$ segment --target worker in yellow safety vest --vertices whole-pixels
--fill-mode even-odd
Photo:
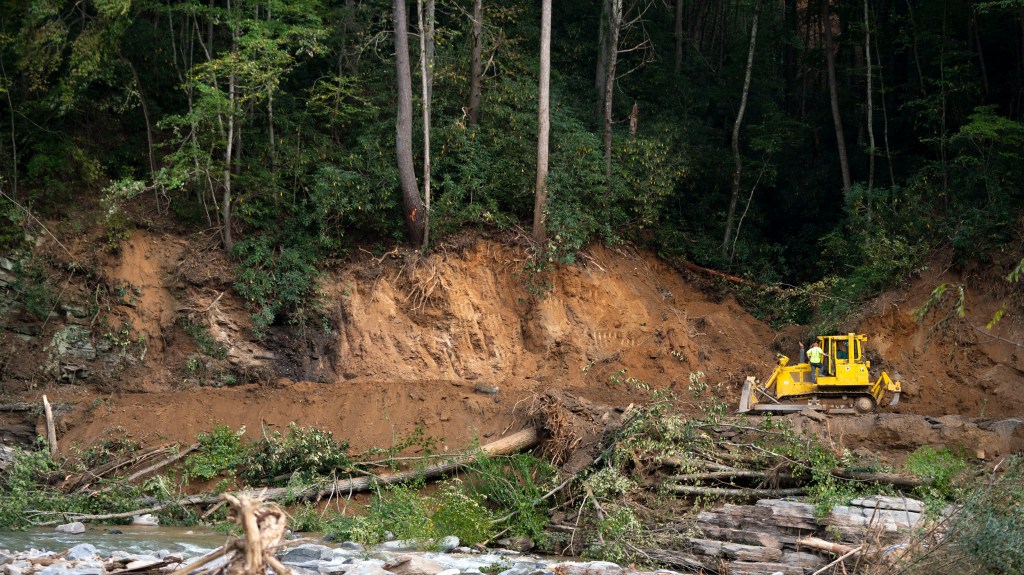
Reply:
[[[820,347],[818,342],[814,341],[807,353],[807,357],[811,367],[812,379],[812,383],[816,383],[817,377],[820,372],[822,372],[823,364],[823,358],[829,355]]]

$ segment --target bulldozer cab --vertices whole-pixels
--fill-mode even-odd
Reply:
[[[863,344],[867,340],[867,336],[851,333],[847,334],[823,336],[818,337],[819,342],[826,354],[825,361],[825,375],[842,379],[846,379],[844,376],[854,371],[853,366],[871,367],[869,363],[863,359]]]

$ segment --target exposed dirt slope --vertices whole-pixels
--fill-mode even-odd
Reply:
[[[253,339],[244,302],[232,293],[230,267],[216,249],[204,249],[189,240],[137,230],[116,256],[92,256],[98,284],[110,287],[99,309],[109,313],[93,315],[98,290],[77,286],[66,291],[59,316],[41,323],[17,310],[6,312],[5,325],[32,326],[0,337],[0,382],[7,397],[35,402],[43,392],[63,406],[61,440],[66,445],[85,446],[99,439],[127,436],[144,443],[191,442],[196,434],[221,423],[236,428],[245,424],[251,435],[293,424],[333,430],[355,448],[380,447],[421,426],[431,436],[444,437],[450,449],[524,425],[522,417],[537,395],[555,386],[573,395],[613,406],[650,400],[650,389],[671,389],[689,399],[690,374],[701,371],[709,387],[708,392],[734,404],[745,374],[768,375],[776,350],[772,342],[786,341],[730,300],[712,301],[682,276],[650,254],[628,249],[589,248],[580,264],[531,277],[523,272],[526,256],[522,249],[479,238],[423,258],[414,252],[394,251],[375,258],[366,255],[331,274],[324,286],[330,327],[274,327],[262,342]],[[1024,351],[1015,342],[1024,341],[1020,315],[1009,315],[988,335],[974,330],[970,325],[984,326],[1003,300],[1013,296],[1009,287],[989,282],[986,295],[975,294],[969,283],[946,274],[925,274],[905,291],[877,299],[850,328],[871,335],[875,364],[900,375],[911,392],[896,410],[907,414],[1019,417],[1024,398]],[[963,282],[969,295],[966,317],[930,331],[937,317],[927,316],[922,323],[910,316],[939,282]],[[186,326],[202,326],[205,344]]]

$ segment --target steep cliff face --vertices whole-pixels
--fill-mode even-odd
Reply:
[[[520,424],[536,395],[556,386],[586,400],[620,406],[648,401],[655,390],[670,389],[693,405],[712,396],[733,404],[746,374],[764,377],[772,369],[777,343],[806,337],[806,330],[792,329],[782,338],[731,300],[713,301],[655,256],[627,248],[591,247],[576,264],[533,275],[525,272],[526,251],[487,239],[472,239],[427,256],[396,250],[378,257],[365,256],[329,273],[323,284],[326,321],[308,327],[273,326],[263,340],[253,338],[246,304],[231,290],[231,266],[218,251],[193,240],[137,230],[114,255],[82,252],[49,253],[50,284],[63,286],[50,314],[31,314],[10,270],[4,274],[0,366],[3,401],[35,403],[43,392],[58,406],[62,442],[83,446],[111,436],[129,436],[140,442],[192,441],[196,433],[223,424],[255,433],[294,424],[327,428],[359,449],[389,444],[418,428],[454,447],[490,437]],[[971,296],[967,317],[937,325],[942,309],[917,322],[911,315],[938,283],[958,280],[928,271],[906,290],[877,299],[850,328],[871,335],[875,363],[902,376],[910,392],[898,412],[1000,418],[1017,414],[1024,395],[1024,354],[1017,342],[1024,341],[1020,320],[1011,314],[991,331],[978,331],[998,307],[1015,296],[1010,285]],[[31,437],[37,416],[17,411],[4,415],[3,429]],[[85,262],[86,272],[68,273],[70,262]]]

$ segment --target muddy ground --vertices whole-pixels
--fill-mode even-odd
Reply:
[[[714,300],[698,288],[705,278],[687,276],[649,253],[629,248],[590,247],[575,264],[536,276],[524,273],[527,251],[510,243],[467,237],[425,257],[403,249],[374,254],[359,251],[340,264],[322,282],[327,319],[309,327],[273,326],[265,339],[254,339],[247,305],[231,290],[232,267],[209,239],[135,230],[116,253],[97,252],[87,238],[69,243],[67,252],[40,240],[60,301],[43,321],[28,312],[13,289],[0,286],[5,302],[0,308],[0,404],[39,403],[44,392],[57,407],[61,449],[83,449],[100,440],[127,438],[145,445],[193,441],[196,434],[218,425],[245,426],[250,437],[293,424],[326,428],[358,450],[391,445],[417,428],[454,450],[524,426],[529,406],[548,389],[558,388],[595,403],[619,406],[648,402],[654,390],[672,390],[689,401],[692,373],[702,372],[710,394],[734,406],[746,375],[768,376],[778,351],[794,356],[807,328],[791,327],[778,333],[748,313],[730,297]],[[973,452],[980,442],[941,434],[925,417],[960,416],[966,420],[1021,418],[1024,396],[1024,325],[1009,284],[998,277],[961,277],[937,259],[917,279],[872,301],[846,329],[868,334],[872,362],[904,382],[905,396],[889,413],[918,416],[887,435],[872,434],[871,429],[894,429],[867,415],[865,424],[842,423],[860,430],[836,436],[851,448],[900,451],[922,444],[962,443]],[[948,304],[918,321],[912,314],[939,284],[964,285],[966,317],[947,320]],[[0,435],[13,441],[40,430],[40,417],[33,412],[0,412]],[[987,449],[986,458],[1021,449],[1021,432],[1011,430],[1006,442]],[[1005,305],[1008,313],[991,331],[984,326]]]

